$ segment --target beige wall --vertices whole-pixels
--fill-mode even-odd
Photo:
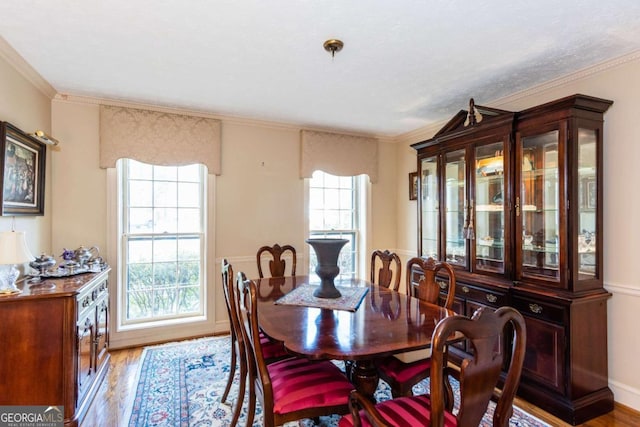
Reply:
[[[46,132],[51,132],[51,108],[49,98],[19,73],[0,55],[0,110],[0,121],[6,121],[16,126],[28,134],[40,129]],[[49,252],[51,244],[51,214],[52,210],[51,199],[52,189],[50,164],[51,150],[47,146],[47,168],[45,174],[45,205],[44,216],[30,216],[0,217],[0,231],[12,230],[25,231],[27,243],[32,253],[36,256],[43,252]]]
[[[51,154],[50,168],[52,172],[53,196],[51,201],[52,207],[52,249],[55,255],[60,255],[63,248],[74,249],[82,245],[86,247],[97,246],[102,254],[106,249],[106,170],[98,168],[99,154],[98,136],[99,128],[99,105],[80,104],[52,101],[52,134],[61,141],[58,150]]]
[[[218,264],[223,257],[228,258],[236,271],[243,271],[250,277],[257,277],[255,253],[260,246],[277,243],[294,245],[298,251],[298,272],[304,273],[309,249],[304,241],[306,237],[305,219],[306,215],[305,181],[299,177],[300,142],[300,129],[291,126],[259,125],[246,121],[222,121],[222,174],[214,179],[215,196],[208,206],[214,213],[210,226],[214,234],[213,251],[210,255],[209,286],[215,295],[211,302],[215,308],[215,330],[221,332],[229,329],[220,283]],[[53,135],[62,141],[59,151],[55,152],[51,161],[55,186],[53,197],[52,243],[54,250],[97,245],[112,267],[116,266],[113,238],[107,235],[109,219],[116,211],[107,201],[107,192],[110,188],[106,172],[98,167],[99,143],[99,108],[96,102],[56,99],[52,101]],[[395,144],[379,142],[380,157],[387,166],[381,168],[378,183],[370,186],[371,235],[367,253],[373,246],[394,249],[396,230],[395,209],[393,194],[395,187]],[[112,336],[112,344],[116,347],[134,344],[130,338],[125,338],[116,331]],[[139,340],[160,340],[159,334],[155,333],[151,336],[137,335]],[[167,340],[186,332],[174,330],[167,332]],[[191,327],[185,335],[197,333]],[[118,301],[113,297],[111,311]]]
[[[640,59],[632,58],[629,62],[607,69],[584,73],[562,82],[556,82],[531,93],[489,104],[476,99],[479,104],[517,111],[565,96],[577,93],[613,100],[614,104],[605,115],[604,181],[604,285],[613,295],[608,304],[608,332],[609,382],[616,401],[640,410],[640,370],[632,369],[640,352],[640,332],[634,327],[640,308],[640,264],[637,257],[640,238],[640,222],[637,218],[640,207],[640,199],[636,186],[640,179],[640,146],[638,124],[638,100],[640,96]],[[398,242],[400,249],[409,252],[416,250],[415,226],[417,213],[399,203]],[[408,138],[398,144],[398,182],[406,181],[406,173],[417,169],[415,153],[407,154],[409,144],[419,141]],[[407,159],[411,157],[414,163],[407,165]],[[439,130],[437,125],[431,131]]]

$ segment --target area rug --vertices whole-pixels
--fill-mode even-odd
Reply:
[[[319,298],[314,296],[313,293],[319,286],[309,285],[304,285],[294,289],[285,295],[278,299],[275,303],[285,305],[292,305],[312,307],[325,309],[340,310],[355,312],[364,298],[369,288],[365,287],[336,286],[336,288],[342,295],[337,298]]]
[[[138,371],[136,393],[130,413],[128,427],[196,427],[229,426],[233,409],[229,403],[223,404],[220,399],[225,387],[229,370],[230,348],[230,338],[226,336],[179,342],[165,345],[144,348]],[[515,407],[513,416],[510,423],[511,427],[549,427],[549,425]],[[375,395],[378,401],[390,398],[390,390],[387,384],[381,381]],[[340,416],[320,417],[320,426],[333,427],[337,425]],[[286,427],[311,427],[315,425],[312,420],[303,420],[299,422],[287,423]],[[262,426],[262,410],[258,402],[253,426]],[[480,426],[491,426],[493,403]],[[417,393],[425,393],[428,389],[428,382],[420,382],[413,390]],[[238,380],[237,375],[228,400],[233,403],[237,397],[237,384]],[[247,400],[246,398],[238,426],[244,426],[246,422]]]

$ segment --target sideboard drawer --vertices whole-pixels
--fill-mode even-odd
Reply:
[[[563,307],[536,300],[514,296],[512,303],[514,307],[524,315],[535,317],[544,320],[557,323],[563,323],[565,310]]]

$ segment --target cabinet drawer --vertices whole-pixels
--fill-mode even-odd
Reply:
[[[508,305],[508,299],[506,294],[487,289],[483,289],[462,283],[457,283],[456,295],[467,300],[472,300],[487,306],[498,308],[498,307]]]
[[[513,307],[517,309],[521,314],[531,316],[543,320],[563,324],[565,310],[563,307],[536,300],[513,296]]]

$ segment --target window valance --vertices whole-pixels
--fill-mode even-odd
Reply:
[[[310,178],[315,170],[320,170],[334,175],[349,176],[364,174],[368,175],[371,183],[376,183],[378,179],[378,141],[374,138],[370,138],[333,133],[302,130],[301,135],[301,168],[300,172],[301,178]]]
[[[116,161],[121,158],[128,158],[155,165],[176,166],[197,163],[201,163],[207,166],[209,174],[219,175],[221,168],[221,121],[213,119],[138,109],[101,105],[100,110],[100,168],[115,168]]]

